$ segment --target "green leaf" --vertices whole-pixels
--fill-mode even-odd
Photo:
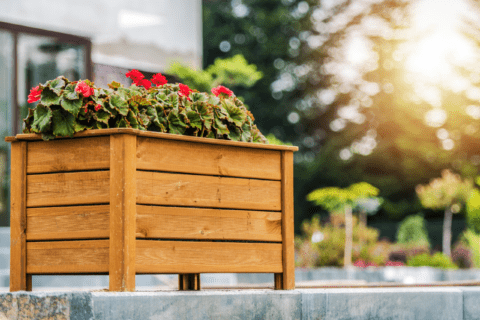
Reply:
[[[75,90],[75,85],[70,83],[70,84],[67,85],[63,93],[65,99],[74,100],[79,99],[78,91],[77,93]]]
[[[41,102],[44,106],[48,107],[52,105],[56,105],[60,104],[61,97],[47,87],[43,89],[41,93]]]
[[[178,134],[182,135],[186,132],[187,126],[181,118],[176,112],[173,111],[169,113],[168,118],[170,133]]]
[[[111,117],[111,114],[107,112],[102,109],[101,109],[96,112],[95,113],[93,117],[99,122],[106,124],[108,127],[108,122]]]
[[[196,103],[196,108],[200,116],[203,121],[204,125],[207,130],[211,130],[213,119],[214,117],[213,108],[209,107],[206,103],[198,103],[197,105]]]
[[[229,125],[231,126],[228,126],[229,132],[227,136],[232,140],[235,141],[240,141],[241,139],[241,130],[237,127],[233,125]]]
[[[246,122],[245,122],[241,129],[242,129],[241,137],[241,141],[248,142],[252,142],[251,126]]]
[[[54,135],[50,133],[42,133],[42,140],[47,141],[51,140],[55,138],[55,135]]]
[[[112,81],[109,85],[108,83],[108,87],[111,89],[115,89],[114,90],[119,88],[122,87],[123,87],[123,85],[115,81]]]
[[[62,109],[53,111],[53,134],[56,136],[72,136],[75,132],[75,122],[76,124],[75,118],[72,114]]]
[[[116,127],[119,128],[128,128],[129,126],[129,125],[128,121],[124,118],[122,117],[117,123]]]
[[[220,99],[217,97],[213,95],[210,95],[208,101],[208,103],[214,105],[218,105],[220,103]]]
[[[74,131],[76,132],[80,132],[84,130],[91,129],[93,128],[90,126],[85,125],[78,122],[76,120],[74,126]]]
[[[196,92],[192,92],[190,96],[191,96],[191,101],[194,102],[198,102],[196,101],[202,102],[207,101],[207,97],[205,93]]]
[[[124,99],[118,95],[112,95],[110,99],[110,105],[116,109],[121,115],[126,116],[127,116],[128,112],[128,105],[125,99]]]
[[[31,127],[34,120],[34,110],[29,108],[27,117],[23,120],[23,133],[30,133]]]
[[[167,100],[165,102],[168,106],[172,108],[176,108],[178,107],[179,99],[178,95],[176,93],[172,93],[167,96]]]
[[[241,127],[245,121],[246,119],[246,114],[243,110],[236,106],[224,100],[222,103],[224,107],[228,114],[228,116],[227,120],[232,123],[233,122],[237,127]]]
[[[60,76],[53,80],[47,81],[45,84],[45,86],[49,88],[58,96],[60,96],[62,92],[62,91],[65,87],[66,84],[65,79],[63,76]]]
[[[216,118],[215,119],[213,127],[216,129],[218,135],[222,135],[230,133],[227,127],[220,119]]]
[[[82,99],[71,100],[67,99],[62,99],[61,101],[61,105],[63,108],[64,109],[69,112],[76,117],[77,117],[79,112],[82,107]]]
[[[38,104],[34,111],[34,121],[32,125],[32,129],[36,132],[43,132],[48,131],[50,130],[52,115],[52,111],[50,108],[46,107],[41,104]]]
[[[137,129],[139,128],[139,124],[135,115],[132,110],[129,110],[127,117],[127,119],[130,124],[132,128]]]
[[[191,127],[196,128],[200,130],[202,130],[203,124],[203,122],[198,113],[194,111],[188,111],[187,114],[190,124]]]

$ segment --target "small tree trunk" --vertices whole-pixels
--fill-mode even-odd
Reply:
[[[448,206],[445,210],[444,222],[443,227],[443,237],[442,250],[444,254],[450,257],[451,255],[451,240],[452,236],[451,234],[452,218],[453,214],[449,207]]]
[[[362,210],[361,212],[360,210],[359,217],[359,222],[364,225],[362,226],[367,226],[367,216],[366,211]]]
[[[348,205],[346,205],[344,211],[345,209],[345,230],[346,234],[345,243],[344,262],[344,266],[347,267],[352,265],[352,261],[353,239],[353,227],[352,208]]]

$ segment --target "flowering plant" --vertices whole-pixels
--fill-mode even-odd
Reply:
[[[133,85],[127,88],[117,82],[112,82],[107,89],[98,88],[89,80],[71,82],[63,76],[51,80],[32,89],[28,98],[29,103],[40,101],[34,109],[29,109],[29,113],[24,122],[24,133],[41,133],[44,140],[65,136],[71,136],[75,133],[88,129],[117,128],[130,128],[201,137],[233,140],[238,141],[268,143],[265,138],[253,123],[254,117],[232,91],[222,86],[212,89],[212,94],[195,91],[183,84],[169,84],[164,76],[160,74],[154,75],[151,80],[145,79],[144,75],[135,69],[125,75],[133,80]]]

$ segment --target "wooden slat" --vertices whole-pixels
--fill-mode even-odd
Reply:
[[[280,151],[245,148],[241,148],[230,146],[214,145],[203,143],[139,137],[137,144],[137,168],[146,170],[190,173],[201,174],[264,179],[277,180],[281,179],[280,168],[281,170]]]
[[[90,172],[82,172],[32,175],[27,175],[27,207],[33,207],[68,205],[109,203],[109,171],[92,171]]]
[[[282,151],[282,217],[283,259],[282,289],[287,290],[295,289],[295,273],[294,250],[294,218],[293,195],[293,152],[289,151]]]
[[[27,272],[30,274],[59,274],[82,273],[104,273],[108,272],[109,240],[85,240],[83,241],[69,241],[47,242],[27,242]]]
[[[128,134],[146,137],[151,137],[161,139],[165,139],[183,141],[188,141],[212,144],[215,145],[223,145],[270,150],[281,150],[298,151],[298,147],[294,146],[276,145],[257,143],[251,143],[234,141],[219,139],[211,139],[196,137],[166,133],[162,133],[128,128],[113,128],[111,129],[87,130],[75,134],[74,138],[110,135],[119,134]],[[37,140],[42,140],[41,134],[18,134],[14,137],[6,137],[4,141],[11,142],[21,140],[28,140],[32,141]],[[55,139],[72,139],[69,137],[58,137]]]
[[[282,245],[275,243],[244,243],[222,242],[176,241],[167,241],[137,240],[136,250],[137,254],[136,259],[136,267],[137,273],[238,273],[250,273],[254,272],[265,273],[279,273],[283,271],[282,260]]]
[[[110,174],[110,240],[109,273],[109,287],[110,291],[135,291],[135,226],[136,204],[136,136],[124,134],[110,136],[110,157],[111,161]]]
[[[226,208],[250,210],[271,210],[273,211],[281,209],[281,185],[280,181],[275,181],[220,177],[182,174],[163,173],[139,171],[137,173],[137,204],[173,205],[203,207]]]
[[[104,169],[109,169],[109,137],[91,137],[93,138],[71,139],[63,139],[48,141],[33,141],[28,144],[28,150],[27,173],[62,172],[66,171]]]
[[[25,234],[26,224],[26,156],[27,142],[13,142],[11,148],[11,190],[10,229],[11,242],[10,251],[10,291],[27,290],[26,257],[26,236]]]
[[[94,239],[109,238],[109,205],[100,205],[96,206],[53,207],[41,208],[27,208],[27,240],[46,240],[69,239]]]
[[[202,239],[207,240],[211,239],[232,240],[250,240],[280,242],[282,241],[281,229],[281,212],[246,211],[240,210],[205,209],[199,208],[153,206],[137,205],[137,219],[136,226],[137,238],[187,239]]]

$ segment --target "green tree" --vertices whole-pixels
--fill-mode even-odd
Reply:
[[[447,169],[442,172],[442,177],[431,180],[429,184],[423,185],[417,185],[416,190],[417,194],[422,204],[425,208],[437,210],[444,210],[444,216],[442,250],[444,254],[450,257],[451,255],[451,231],[452,217],[454,213],[458,213],[469,198],[473,188],[473,183],[471,179],[463,179],[458,175]]]
[[[345,215],[345,232],[346,236],[345,241],[344,266],[352,266],[353,231],[353,227],[352,210],[360,199],[378,196],[379,190],[373,186],[364,182],[351,185],[347,188],[342,189],[337,187],[328,187],[315,190],[308,194],[307,199],[317,205],[321,206],[332,213],[341,212]]]
[[[411,215],[404,219],[401,223],[397,231],[396,239],[398,243],[403,244],[412,244],[418,246],[425,246],[430,247],[430,243],[426,226],[426,222],[422,214],[417,214],[415,215]]]

